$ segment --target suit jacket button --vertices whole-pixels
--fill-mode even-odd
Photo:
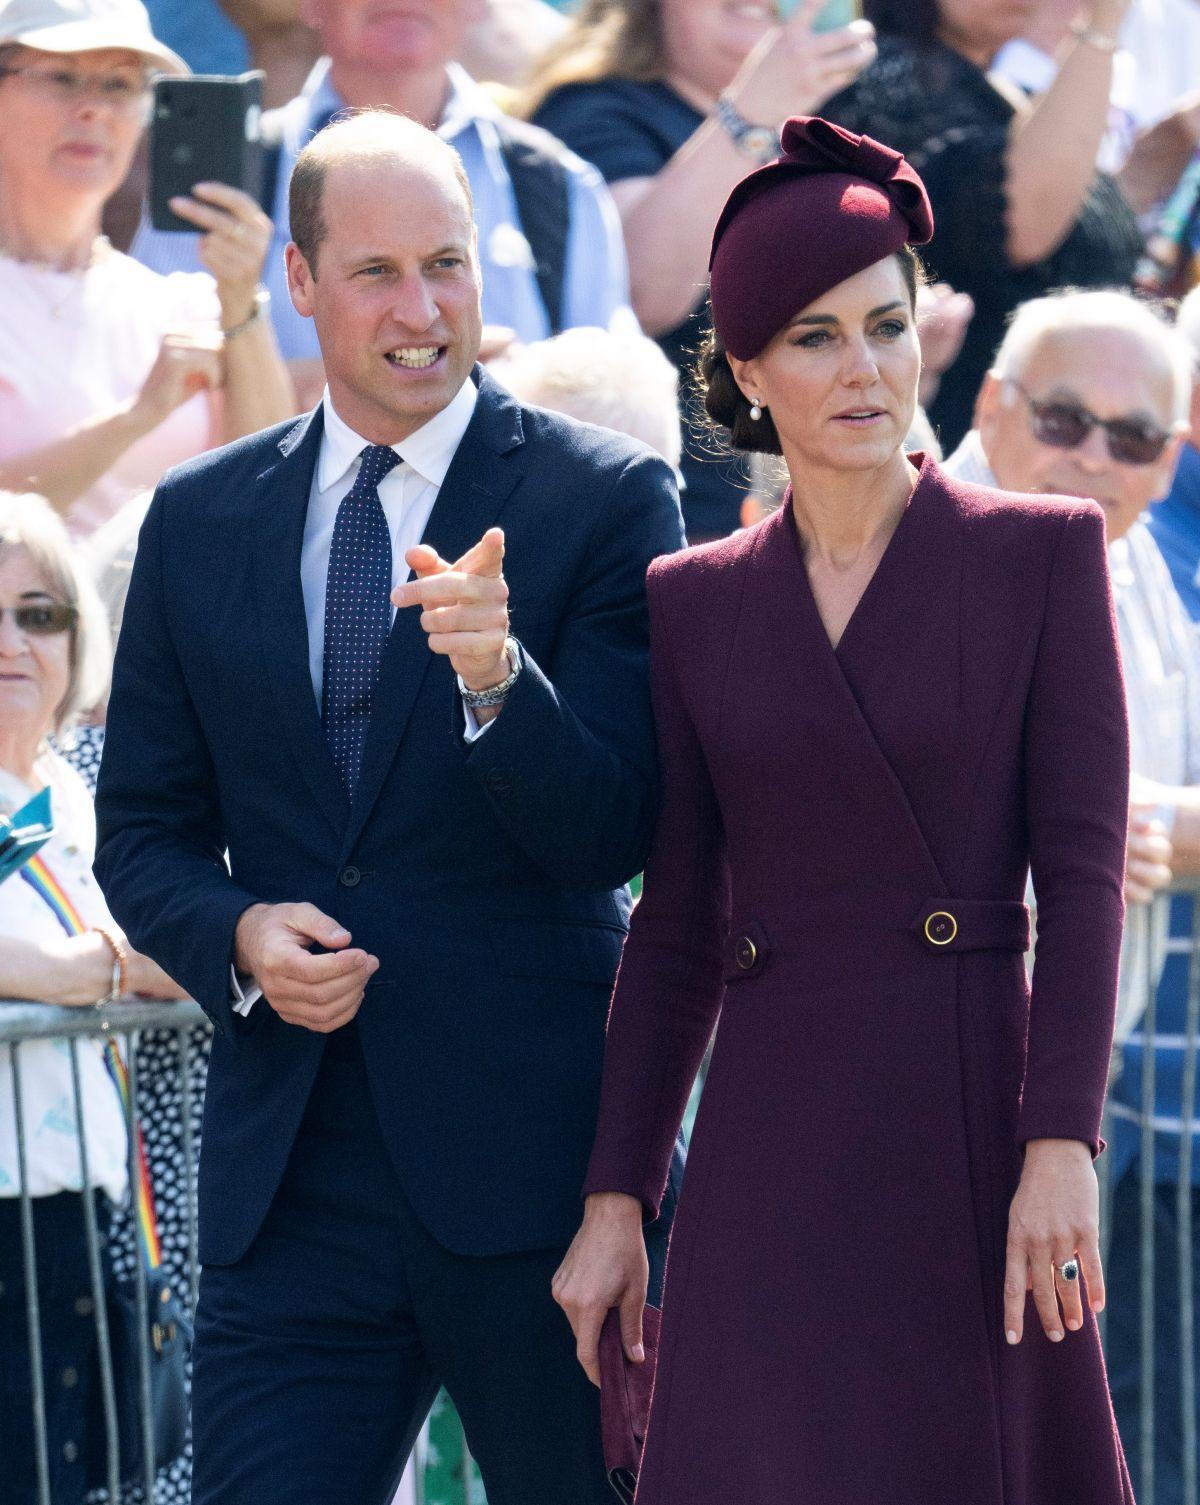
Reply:
[[[505,796],[511,794],[514,786],[512,776],[507,772],[497,769],[493,769],[488,772],[485,779],[486,786],[491,793],[500,796]]]
[[[354,866],[348,866],[341,872],[339,880],[342,885],[349,888],[357,886],[361,880],[362,875],[360,870]]]
[[[747,971],[754,967],[757,958],[757,949],[753,941],[746,935],[738,939],[735,948],[735,960],[740,969]]]

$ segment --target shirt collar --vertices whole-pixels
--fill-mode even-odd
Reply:
[[[446,68],[449,91],[437,133],[445,140],[451,141],[482,119],[494,119],[501,113],[495,101],[470,75],[461,65],[451,62]],[[304,102],[305,124],[307,128],[343,107],[344,103],[334,86],[331,77],[331,59],[322,56],[312,67],[299,96]]]
[[[957,450],[944,461],[942,469],[956,479],[996,488],[998,483],[986,456],[979,431],[972,428],[962,440]]]
[[[392,447],[401,460],[427,483],[440,488],[474,413],[478,392],[473,381],[468,378],[450,402],[415,432]],[[337,413],[327,386],[322,401],[324,425],[317,475],[318,490],[324,492],[341,480],[370,442],[354,431]]]

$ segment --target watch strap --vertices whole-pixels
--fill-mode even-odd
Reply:
[[[514,639],[508,638],[505,645],[511,667],[511,671],[507,677],[495,685],[482,690],[473,690],[467,687],[461,676],[457,676],[458,690],[465,704],[473,710],[495,706],[504,701],[521,673],[523,664],[519,646]]]

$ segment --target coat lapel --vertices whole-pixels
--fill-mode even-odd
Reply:
[[[763,526],[756,557],[762,618],[753,629],[766,642],[795,642],[800,631],[799,650],[781,658],[780,703],[806,704],[815,692],[836,719],[825,727],[831,746],[841,742],[845,750],[841,774],[866,781],[886,794],[886,805],[872,804],[881,814],[886,807],[898,821],[897,836],[907,833],[913,845],[913,856],[935,893],[949,890],[900,775],[897,759],[877,730],[894,702],[900,705],[910,726],[913,714],[907,695],[905,666],[922,653],[918,642],[941,628],[941,619],[933,620],[933,600],[947,584],[940,574],[943,561],[929,555],[930,539],[944,540],[946,530],[935,488],[929,487],[927,468],[835,651],[830,642],[813,596],[789,502]]]
[[[524,472],[522,423],[519,404],[479,368],[475,371],[479,394],[475,412],[442,485],[422,538],[452,563],[496,523],[509,496]],[[432,657],[417,609],[398,610],[384,653],[367,736],[361,773],[343,843],[343,853],[349,853],[368,819],[395,756]]]
[[[301,577],[301,552],[311,484],[323,430],[321,407],[296,424],[280,443],[280,458],[257,478],[259,497],[252,544],[262,647],[270,686],[276,702],[277,718],[314,798],[338,835],[344,830],[351,805],[328,748],[313,690],[309,667],[308,632]]]

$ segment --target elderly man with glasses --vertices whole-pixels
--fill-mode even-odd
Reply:
[[[1189,947],[1191,901],[1173,899],[1169,935],[1166,907],[1149,903],[1170,881],[1200,874],[1200,655],[1192,627],[1143,514],[1171,488],[1188,423],[1193,357],[1188,343],[1147,305],[1120,291],[1067,292],[1029,302],[1019,309],[978,397],[974,427],[945,467],[953,475],[1019,492],[1088,496],[1101,503],[1106,519],[1109,559],[1128,693],[1133,771],[1126,884],[1127,920],[1118,1011],[1121,1071],[1109,1100],[1113,1119],[1109,1350],[1112,1391],[1132,1477],[1139,1479],[1139,1226],[1141,1193],[1138,1158],[1142,1055],[1146,1044],[1141,1024],[1154,978],[1158,1008],[1153,1046],[1158,1088],[1155,1111],[1168,1131],[1155,1137],[1157,1408],[1156,1501],[1170,1505],[1181,1498],[1176,1180],[1181,1117],[1181,1038],[1185,1027],[1186,955],[1164,968],[1164,959]]]

